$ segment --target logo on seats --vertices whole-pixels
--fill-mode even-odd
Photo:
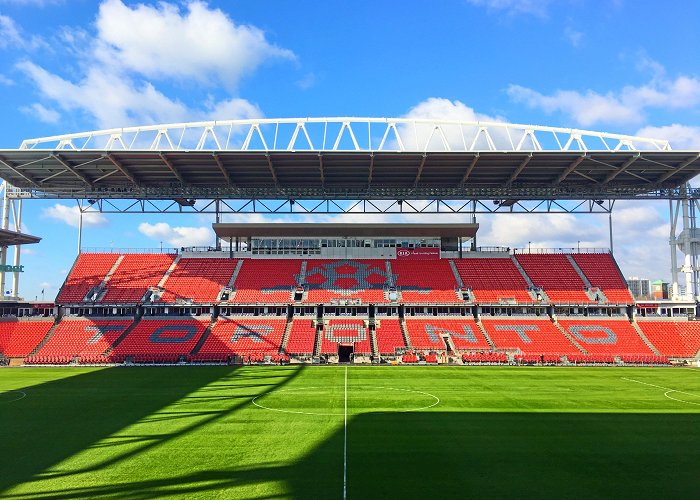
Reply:
[[[387,282],[395,282],[397,275],[391,275],[384,269],[378,264],[372,264],[346,259],[320,264],[307,271],[305,281],[309,289],[334,289],[338,293],[349,294],[360,291],[376,289],[382,290]]]
[[[397,256],[402,257],[406,257],[412,254],[411,253],[409,250],[405,249],[399,249],[401,250],[397,250]]]

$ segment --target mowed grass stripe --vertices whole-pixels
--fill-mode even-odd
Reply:
[[[497,497],[651,497],[693,494],[697,486],[697,465],[700,461],[700,407],[665,398],[664,387],[700,395],[700,371],[667,369],[465,367],[348,367],[347,423],[345,427],[345,367],[176,367],[132,369],[0,369],[0,390],[24,390],[27,398],[0,406],[0,496],[10,498],[144,498],[148,497],[227,498],[341,498],[343,493],[343,459],[347,432],[347,498],[398,497],[406,498],[482,496]],[[287,414],[260,409],[250,402],[257,397],[262,401],[337,411],[336,415]],[[411,405],[422,406],[429,399],[407,390],[434,394],[441,403],[421,411],[404,411]],[[623,376],[658,386],[662,389],[626,381]]]

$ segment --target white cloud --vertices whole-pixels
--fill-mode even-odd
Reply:
[[[28,50],[33,50],[45,45],[45,43],[40,37],[32,35],[33,36],[26,35],[21,28],[17,25],[13,19],[8,16],[0,14],[0,49],[11,48],[18,48]]]
[[[166,242],[173,247],[205,246],[213,244],[214,240],[214,234],[210,227],[203,226],[199,227],[173,227],[164,222],[160,222],[153,224],[144,222],[138,225],[139,232],[156,241]]]
[[[55,4],[63,3],[63,0],[0,0],[0,4],[13,4],[23,6],[29,6],[42,7]]]
[[[189,106],[179,99],[169,97],[150,80],[166,79],[195,85],[221,85],[232,90],[241,79],[252,72],[262,63],[273,58],[294,59],[294,53],[270,44],[261,30],[253,26],[238,25],[219,9],[210,8],[203,2],[189,1],[182,10],[177,4],[161,2],[154,6],[139,4],[131,7],[118,0],[107,0],[101,4],[96,23],[97,31],[94,37],[82,30],[64,30],[61,36],[66,50],[71,52],[81,62],[79,76],[68,78],[51,72],[27,59],[16,66],[35,84],[43,100],[52,101],[53,107],[69,112],[82,112],[100,128],[120,127],[128,125],[213,119],[231,119],[261,117],[262,113],[255,104],[234,95],[217,101],[210,98],[200,106]]]
[[[583,33],[574,29],[568,26],[564,30],[564,37],[573,47],[577,48],[581,45],[583,38]]]
[[[493,122],[504,121],[501,117],[487,115],[479,113],[459,100],[452,100],[444,98],[430,97],[411,108],[403,117],[419,120],[438,120],[458,122]],[[418,124],[415,128],[410,125],[400,125],[398,129],[405,149],[430,150],[444,150],[441,136],[428,124]],[[464,139],[470,144],[478,132],[478,127],[461,127],[457,125],[443,125],[442,131],[449,146],[458,149],[464,147]],[[509,140],[505,131],[491,130],[490,134],[495,143],[497,148],[509,148]],[[396,140],[390,133],[389,138],[391,142],[387,145],[385,149],[398,149],[398,145]]]
[[[16,83],[15,82],[9,78],[4,75],[0,74],[0,83],[1,85],[12,86]]]
[[[467,2],[475,6],[484,7],[491,11],[500,12],[505,12],[512,15],[519,14],[529,14],[544,18],[547,14],[547,9],[552,0],[467,0]]]
[[[665,110],[688,109],[700,105],[700,79],[692,76],[681,75],[672,80],[664,75],[657,62],[656,75],[648,82],[639,86],[626,86],[615,92],[611,91],[603,94],[590,89],[585,91],[569,90],[557,90],[548,95],[526,87],[513,84],[508,87],[507,93],[514,101],[522,103],[531,108],[540,109],[548,114],[559,112],[568,116],[581,126],[589,126],[599,123],[628,124],[638,124],[644,121],[646,109],[656,108]]]
[[[678,124],[663,126],[647,126],[637,131],[636,135],[644,137],[660,138],[669,140],[672,148],[680,150],[687,149],[696,149],[700,148],[700,127],[696,126],[689,126]]]
[[[19,109],[24,113],[30,116],[35,117],[41,122],[53,124],[57,123],[60,119],[60,113],[52,109],[47,108],[39,103],[34,103],[29,106],[23,107]]]
[[[77,205],[73,206],[69,206],[57,203],[43,210],[43,216],[49,218],[62,222],[70,226],[75,227],[79,227],[80,211]],[[91,211],[83,212],[83,226],[91,226],[96,227],[108,225],[108,220],[102,213]]]
[[[162,2],[152,6],[141,4],[127,6],[120,0],[107,0],[101,4],[96,24],[98,32],[95,49],[95,57],[107,65],[118,64],[129,70],[150,78],[172,78],[197,81],[208,85],[217,80],[232,89],[241,78],[252,72],[265,60],[271,58],[294,59],[291,51],[274,46],[268,42],[263,31],[253,26],[238,25],[220,9],[209,8],[205,2],[189,1],[184,12],[175,4]]]

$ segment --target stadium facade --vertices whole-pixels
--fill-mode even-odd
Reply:
[[[37,238],[19,233],[22,203],[35,199],[77,199],[81,212],[215,213],[216,243],[209,248],[182,248],[151,252],[83,251],[79,235],[79,254],[53,304],[6,302],[4,312],[23,318],[4,321],[0,352],[11,363],[270,362],[369,362],[662,364],[695,358],[700,350],[700,329],[694,321],[699,273],[695,217],[698,193],[687,184],[700,170],[700,153],[671,150],[667,141],[578,130],[510,124],[391,119],[328,118],[215,122],[136,127],[27,140],[16,150],[0,150],[0,173],[5,180],[2,265],[6,266],[6,246],[38,242]],[[672,301],[635,303],[613,255],[613,211],[616,200],[653,200],[668,199],[671,219]],[[535,250],[477,246],[478,213],[607,213],[610,221],[610,248]],[[345,213],[366,213],[412,213],[430,215],[432,224],[222,224],[222,214],[255,212],[296,214]],[[15,252],[12,297],[19,296],[19,245]],[[441,213],[464,214],[464,224],[440,224]],[[686,255],[681,267],[676,260],[676,248]],[[16,231],[10,231],[11,213]]]

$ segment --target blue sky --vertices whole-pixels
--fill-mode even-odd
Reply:
[[[0,0],[0,148],[16,147],[26,138],[118,126],[218,118],[325,116],[444,116],[455,119],[498,118],[513,122],[583,128],[668,138],[675,149],[700,148],[700,2],[676,0],[666,3],[638,0],[481,0],[312,2],[308,1],[148,2],[65,0]],[[45,239],[23,253],[22,295],[32,299],[45,289],[47,299],[54,296],[75,256],[77,243],[75,204],[67,201],[32,201],[24,206],[25,229]],[[91,217],[84,228],[84,247],[150,247],[213,243],[208,216],[107,215]],[[626,275],[669,277],[668,220],[666,204],[620,203],[614,215],[616,257]],[[480,244],[526,246],[529,240],[545,246],[607,246],[607,216],[539,216],[481,218]]]

